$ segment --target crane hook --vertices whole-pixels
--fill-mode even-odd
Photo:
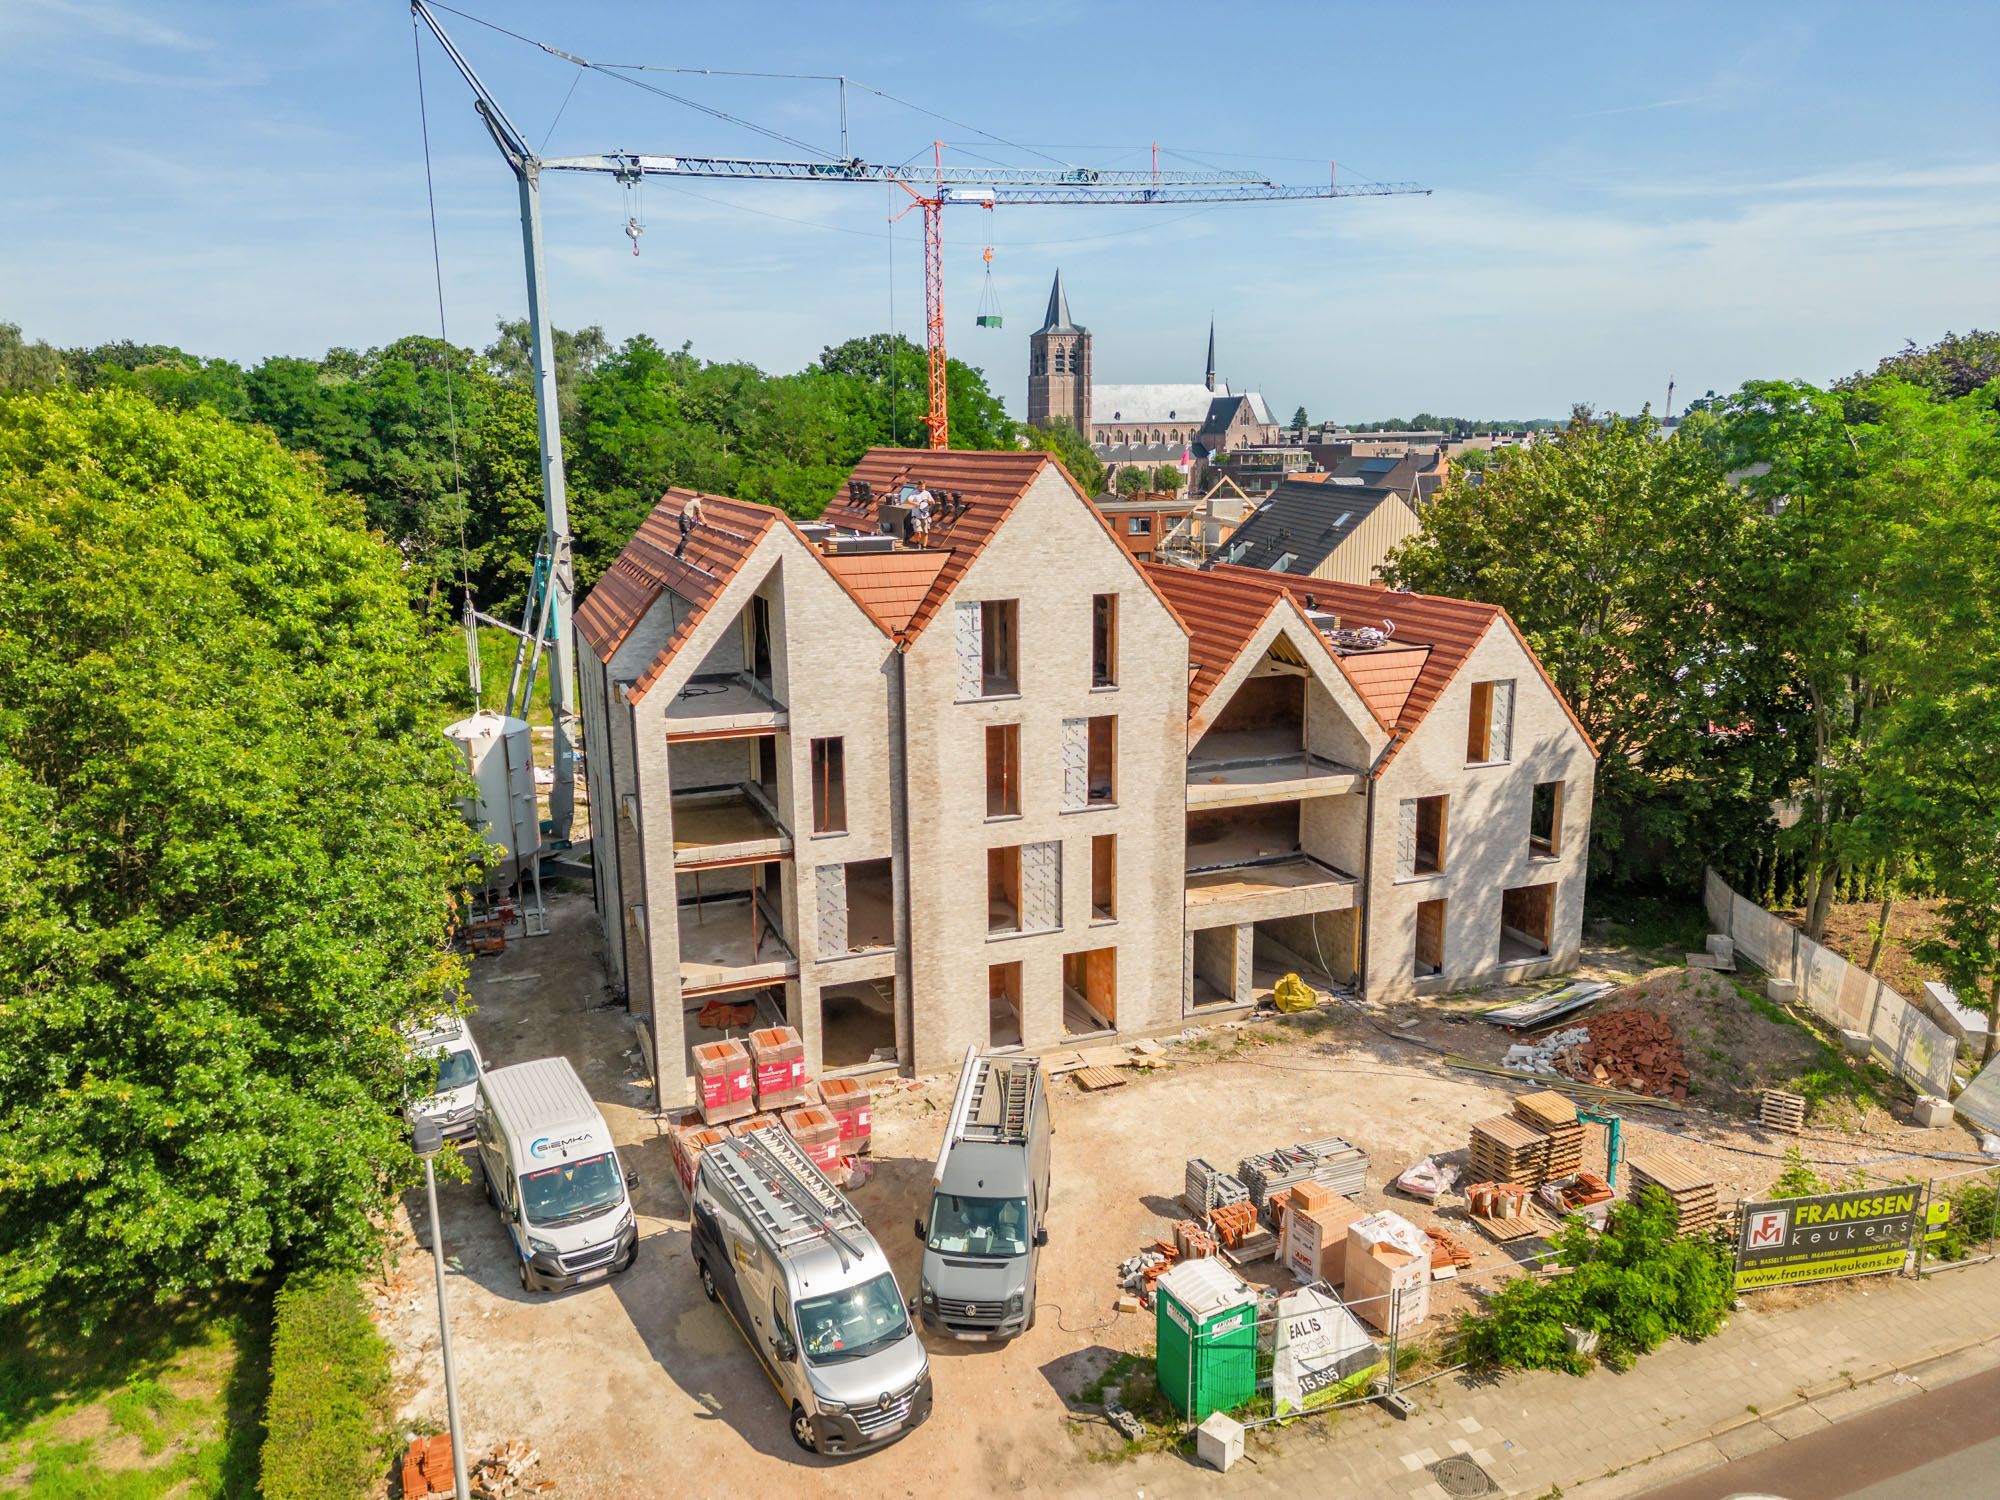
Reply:
[[[624,230],[632,242],[632,253],[635,258],[640,254],[639,240],[644,231],[644,227],[639,221],[636,216],[629,217]]]

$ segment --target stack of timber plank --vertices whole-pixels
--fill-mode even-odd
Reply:
[[[1584,1127],[1571,1100],[1553,1091],[1542,1091],[1517,1097],[1513,1112],[1517,1120],[1547,1135],[1550,1141],[1546,1171],[1547,1178],[1571,1177],[1581,1169]]]
[[[1551,1137],[1535,1127],[1509,1115],[1499,1115],[1473,1123],[1471,1130],[1467,1182],[1491,1182],[1533,1189],[1540,1186],[1550,1175]]]
[[[1760,1090],[1759,1109],[1759,1122],[1767,1128],[1797,1135],[1802,1129],[1806,1101],[1798,1094],[1776,1089]]]
[[[1671,1199],[1676,1210],[1679,1234],[1686,1235],[1704,1233],[1716,1224],[1718,1209],[1717,1184],[1663,1151],[1629,1157],[1626,1164],[1630,1174],[1629,1196],[1636,1199],[1646,1185],[1657,1187]]]

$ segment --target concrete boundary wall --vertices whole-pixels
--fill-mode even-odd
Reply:
[[[1705,872],[1704,903],[1713,928],[1734,938],[1737,950],[1774,977],[1796,982],[1800,1001],[1828,1026],[1869,1034],[1873,1055],[1912,1087],[1948,1099],[1957,1043],[1917,1008],[1878,979],[1807,937],[1804,933],[1734,892],[1712,868]]]

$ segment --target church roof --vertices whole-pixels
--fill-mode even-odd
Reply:
[[[1061,272],[1058,268],[1055,274],[1044,322],[1038,332],[1080,333],[1086,331],[1072,322]]]
[[[1090,421],[1095,424],[1118,422],[1137,423],[1181,423],[1200,424],[1207,414],[1211,400],[1217,394],[1198,382],[1181,384],[1099,384],[1092,387]],[[1219,393],[1227,395],[1227,387],[1219,387]]]

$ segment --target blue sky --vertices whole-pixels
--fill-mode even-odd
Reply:
[[[1211,308],[1224,378],[1264,389],[1274,407],[1358,421],[1425,410],[1483,416],[1561,415],[1576,400],[1628,411],[1761,375],[1829,379],[1950,329],[2000,325],[2000,6],[1991,3],[1206,5],[1065,3],[628,5],[469,0],[464,9],[594,61],[847,75],[965,124],[850,94],[853,151],[899,162],[941,137],[992,159],[1141,167],[1157,139],[1171,165],[1252,166],[1279,179],[1412,178],[1432,196],[1205,208],[1024,208],[946,213],[949,339],[1021,412],[1027,343],[1059,264],[1103,381],[1197,379]],[[410,20],[400,0],[204,4],[138,0],[3,0],[0,24],[0,318],[64,345],[130,337],[243,359],[377,343],[436,327]],[[626,193],[607,181],[559,179],[544,194],[555,318],[792,370],[830,343],[891,325],[922,338],[917,216],[890,225],[884,187],[649,183],[641,256],[629,254]],[[553,154],[629,149],[696,154],[797,154],[789,148],[447,15],[441,17],[525,132]],[[524,307],[512,182],[434,45],[425,51],[450,335],[483,345],[496,317]],[[659,85],[831,151],[838,138],[832,85],[657,74]],[[1006,328],[974,331],[987,242]],[[1012,153],[965,126],[1034,147]]]

